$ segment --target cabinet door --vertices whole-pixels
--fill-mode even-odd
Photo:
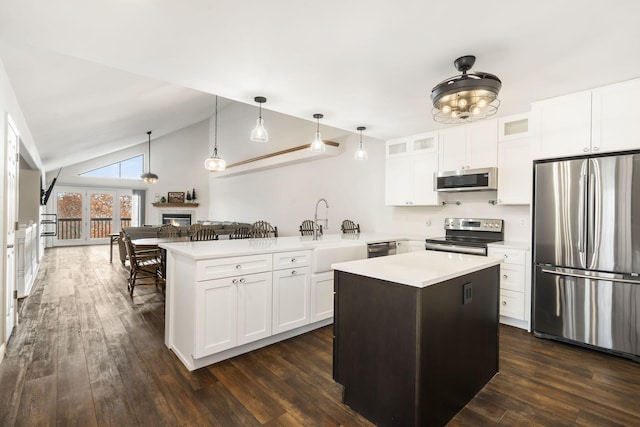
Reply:
[[[385,204],[392,206],[405,206],[411,203],[413,191],[413,161],[409,155],[386,159],[385,182]]]
[[[410,148],[409,141],[408,139],[400,139],[396,140],[386,141],[386,157],[388,158],[396,156],[400,156],[404,155],[408,153]]]
[[[498,142],[531,137],[530,136],[529,113],[520,114],[504,117],[498,119]]]
[[[464,169],[468,169],[466,149],[466,126],[458,126],[439,131],[439,171],[448,171]]]
[[[518,140],[513,140],[506,142],[502,142],[498,144],[498,190],[497,195],[499,204],[508,205],[530,204],[532,192],[532,181],[533,165],[531,155],[531,146],[529,137]]]
[[[599,88],[592,91],[592,153],[640,149],[637,135],[640,135],[640,103],[636,101],[640,98],[640,79],[633,80]]]
[[[333,317],[334,307],[334,271],[322,273],[313,275],[311,281],[311,316],[310,321],[311,323]]]
[[[200,282],[196,283],[195,298],[195,343],[194,358],[198,358],[219,352],[236,346],[237,340],[237,285],[232,278],[220,279]]]
[[[272,330],[274,334],[290,330],[310,323],[310,267],[304,267],[302,268],[274,271],[273,274],[273,325]]]
[[[497,166],[497,141],[498,129],[496,120],[483,120],[465,126],[467,133],[467,145],[466,151],[467,165],[471,168],[484,168]]]
[[[438,156],[437,152],[426,152],[413,156],[412,171],[413,171],[412,180],[413,194],[411,200],[413,205],[440,205],[440,193],[434,190],[434,176],[438,169]]]
[[[533,137],[533,158],[551,158],[585,154],[590,152],[591,138],[591,91],[585,91],[537,102],[532,104],[531,122]]]
[[[260,273],[238,277],[238,335],[237,344],[240,345],[271,336],[272,326],[272,273]]]

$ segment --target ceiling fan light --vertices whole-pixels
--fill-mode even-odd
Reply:
[[[431,99],[433,104],[432,115],[435,121],[448,124],[459,123],[484,119],[493,115],[497,112],[500,102],[497,97],[501,87],[501,81],[497,76],[483,72],[468,72],[475,62],[475,56],[467,55],[454,60],[454,65],[462,74],[447,79],[436,85],[431,92]],[[478,107],[480,111],[473,108]]]

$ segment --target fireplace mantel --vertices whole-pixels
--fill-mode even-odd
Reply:
[[[156,207],[183,207],[187,208],[198,207],[200,203],[169,203],[167,202],[163,203],[159,202],[155,202],[151,204]]]

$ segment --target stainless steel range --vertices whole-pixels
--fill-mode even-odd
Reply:
[[[445,229],[445,236],[440,238],[431,238],[425,240],[425,246],[426,250],[442,251],[449,252],[470,254],[486,256],[488,243],[500,241],[504,240],[503,220],[499,219],[450,218],[446,218],[444,227]]]

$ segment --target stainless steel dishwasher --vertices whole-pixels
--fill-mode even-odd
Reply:
[[[381,257],[381,256],[394,255],[396,254],[396,241],[389,241],[383,242],[371,243],[367,244],[367,250],[368,258]]]

